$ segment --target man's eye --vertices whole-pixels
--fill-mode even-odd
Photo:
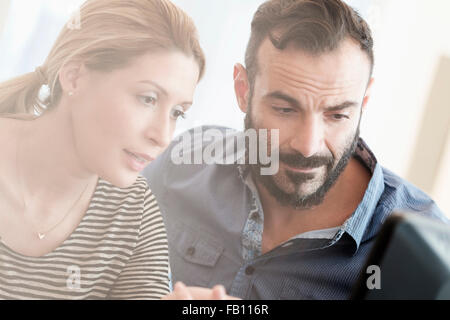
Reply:
[[[186,114],[181,106],[178,106],[173,109],[172,108],[171,114],[171,118],[175,120],[176,120],[181,117],[181,118],[186,119]]]
[[[272,108],[277,112],[281,114],[288,114],[294,112],[295,110],[291,108],[275,107]]]
[[[349,116],[348,116],[344,114],[332,114],[331,116],[333,120],[340,120],[349,119]]]

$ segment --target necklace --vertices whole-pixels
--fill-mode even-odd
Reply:
[[[62,223],[80,200],[85,193],[90,183],[87,183],[87,184],[66,213],[57,223],[50,228],[42,232],[35,230],[37,229],[34,223],[28,222],[33,225],[34,232],[40,240],[43,240],[46,236],[46,235],[52,231]],[[16,171],[19,182],[19,186],[23,191],[22,178],[21,173],[19,169],[19,148],[20,144],[18,142],[16,152]],[[26,203],[24,197],[22,201],[23,203],[23,208],[25,212],[26,207]]]
[[[46,236],[47,234],[53,230],[62,223],[69,214],[80,200],[84,194],[87,189],[89,185],[89,183],[88,183],[81,193],[80,195],[72,205],[70,208],[60,221],[50,228],[43,232],[35,231],[36,232],[39,239],[39,240],[43,240]]]

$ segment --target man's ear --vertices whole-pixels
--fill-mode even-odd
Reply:
[[[250,90],[248,78],[247,71],[243,65],[237,62],[234,67],[234,87],[237,100],[239,107],[243,113],[247,113],[248,108],[249,88]]]
[[[371,95],[371,93],[375,78],[374,80],[373,76],[370,80],[368,85],[366,91],[363,101],[362,106],[362,112],[364,113]]]
[[[75,94],[80,87],[80,79],[84,72],[84,66],[80,63],[70,62],[61,68],[59,75],[59,81],[61,85],[62,89],[64,93],[71,92]]]

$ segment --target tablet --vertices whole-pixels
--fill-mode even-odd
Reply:
[[[362,270],[360,276],[353,289],[351,298],[359,300],[385,299],[424,299],[431,300],[450,299],[450,226],[437,220],[411,213],[395,213],[386,220],[377,236],[374,245]]]

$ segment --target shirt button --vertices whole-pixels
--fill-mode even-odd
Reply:
[[[195,247],[189,247],[186,252],[188,254],[186,255],[193,256],[195,253]]]
[[[245,274],[248,275],[252,275],[254,273],[255,269],[253,266],[248,266],[245,270]]]
[[[258,220],[259,217],[258,212],[254,212],[252,213],[250,218],[254,220]]]

